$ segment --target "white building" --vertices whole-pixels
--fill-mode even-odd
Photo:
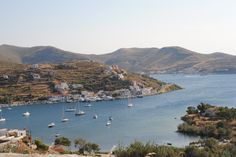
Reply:
[[[31,74],[31,77],[35,80],[40,79],[41,78],[39,74]]]
[[[78,89],[83,88],[83,85],[81,84],[73,84],[71,85],[72,89]]]
[[[67,83],[63,82],[62,82],[60,83],[59,83],[54,86],[55,90],[63,94],[64,93],[68,90],[69,90],[69,87]]]
[[[30,67],[33,69],[38,69],[39,67],[39,65],[38,64],[34,64]]]

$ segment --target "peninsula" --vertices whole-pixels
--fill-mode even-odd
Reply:
[[[77,60],[58,64],[19,64],[7,62],[0,62],[0,104],[13,104],[17,105],[31,103],[36,103],[40,102],[47,103],[61,102],[88,101],[110,100],[131,97],[141,97],[149,95],[159,94],[181,89],[178,85],[165,83],[147,76],[133,73],[130,73],[116,65],[107,65],[89,60]]]

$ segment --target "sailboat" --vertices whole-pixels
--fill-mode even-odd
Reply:
[[[133,105],[130,101],[130,97],[128,97],[128,105],[126,106],[131,107],[133,107]]]
[[[0,114],[1,112],[0,118],[0,122],[3,122],[7,120],[2,116],[2,109],[0,109]]]
[[[64,108],[63,106],[62,113],[62,117],[61,122],[66,122],[70,120],[67,118],[65,118],[64,112]]]
[[[70,108],[66,108],[65,112],[73,112],[77,110],[73,107],[68,107]]]
[[[78,109],[78,106],[77,106],[75,114],[76,116],[80,116],[85,115],[85,112],[82,110]]]

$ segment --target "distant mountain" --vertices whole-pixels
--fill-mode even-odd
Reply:
[[[87,59],[98,61],[107,64],[116,64],[130,71],[143,73],[190,73],[188,74],[201,73],[205,74],[214,73],[236,73],[236,56],[221,53],[203,54],[195,52],[179,47],[165,47],[160,49],[158,48],[122,48],[114,52],[102,55],[90,55],[74,53],[58,49],[54,47],[46,46],[40,46],[27,48],[23,47],[19,47],[7,45],[2,45],[0,48],[0,60],[5,61],[19,63],[27,63],[31,64],[36,63],[61,63],[66,61],[77,60],[89,60]]]
[[[1,45],[0,48],[0,60],[11,62],[20,63],[30,64],[39,63],[61,63],[66,61],[77,60],[85,60],[89,59],[84,56],[86,55],[77,54],[79,53],[74,53],[62,50],[54,47],[48,46],[39,46],[27,48],[28,47],[20,47],[8,45]]]
[[[234,56],[222,53],[202,54],[195,52],[179,47],[165,47],[160,49],[156,48],[126,48],[120,49],[112,53],[98,56],[96,56],[93,58],[103,62],[107,64],[116,64],[131,71],[139,72],[154,73],[214,73],[236,73],[236,56]]]

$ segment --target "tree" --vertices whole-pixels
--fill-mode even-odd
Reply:
[[[79,148],[79,152],[83,154],[85,150],[84,148],[86,144],[86,140],[85,140],[81,138],[78,138],[74,140],[74,146]]]
[[[69,146],[71,145],[71,142],[68,138],[64,137],[58,137],[60,138],[56,138],[54,143],[56,144],[54,145],[58,145]]]
[[[197,107],[197,108],[200,112],[200,114],[204,113],[206,110],[207,109],[212,107],[214,107],[208,104],[202,103],[200,103]]]
[[[78,138],[74,141],[75,147],[78,147],[79,148],[79,152],[82,154],[84,154],[84,151],[91,153],[92,152],[96,152],[100,150],[100,148],[98,144],[87,142],[86,140],[79,138]]]

